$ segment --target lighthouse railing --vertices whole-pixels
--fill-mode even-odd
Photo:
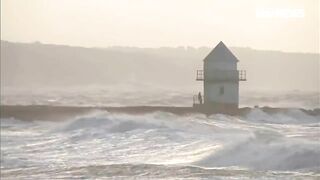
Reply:
[[[202,105],[203,103],[204,102],[200,102],[198,95],[194,95],[193,98],[193,107],[198,107]]]
[[[203,81],[204,79],[204,71],[202,70],[197,70],[196,79],[198,81]]]
[[[207,74],[205,78],[204,75],[204,71],[202,70],[197,70],[196,79],[198,81],[246,81],[246,71],[244,70],[226,70],[214,69],[214,70],[207,72]]]
[[[246,71],[244,70],[239,70],[239,81],[246,81]]]

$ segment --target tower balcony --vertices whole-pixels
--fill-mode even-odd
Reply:
[[[244,70],[240,70],[238,71],[239,75],[239,81],[246,81],[246,71]]]
[[[205,76],[203,70],[197,70],[196,79],[198,81],[236,81],[246,81],[246,71],[244,70],[213,70],[208,73]]]
[[[197,70],[196,79],[198,81],[203,81],[204,79],[204,71],[202,70]]]

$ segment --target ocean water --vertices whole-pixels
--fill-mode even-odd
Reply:
[[[320,117],[308,115],[294,108],[286,113],[269,114],[254,108],[248,115],[241,117],[218,114],[207,117],[201,114],[192,114],[184,116],[161,112],[136,115],[132,115],[102,111],[95,111],[83,116],[77,116],[57,122],[49,121],[23,121],[13,118],[1,119],[1,179],[320,179]]]
[[[77,87],[43,88],[35,87],[33,88],[1,87],[1,104],[12,105],[44,105],[67,106],[126,106],[149,105],[172,106],[191,106],[193,102],[193,96],[203,89],[202,84],[199,83],[198,86],[192,86],[170,87],[144,83],[128,83],[124,84],[115,84],[111,86],[92,85],[85,87],[81,86]],[[285,91],[255,90],[244,90],[240,88],[240,107],[252,107],[257,105],[260,106],[302,108],[309,109],[320,108],[320,95],[319,91],[309,91],[289,90]]]

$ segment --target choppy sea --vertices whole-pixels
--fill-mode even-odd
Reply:
[[[271,114],[255,109],[245,116],[232,116],[219,114],[208,116],[201,114],[177,115],[161,112],[133,115],[103,111],[96,111],[83,115],[76,116],[60,121],[44,121],[40,120],[24,121],[13,118],[1,119],[1,179],[320,179],[320,117],[308,115],[294,108],[286,112]],[[17,96],[7,96],[2,104],[16,101]],[[46,101],[50,103],[58,103],[59,99],[50,97]],[[39,100],[39,96],[35,96],[28,99]],[[22,98],[24,102],[33,103]],[[63,101],[66,97],[59,96]],[[182,98],[179,102],[185,102]]]

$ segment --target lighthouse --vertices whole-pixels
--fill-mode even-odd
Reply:
[[[239,81],[246,81],[246,72],[242,70],[241,71],[237,70],[237,62],[239,61],[231,51],[227,47],[222,41],[205,57],[204,62],[203,70],[197,70],[197,74],[196,81],[203,81],[203,99],[203,103],[201,104],[195,100],[196,99],[202,99],[200,95],[195,98],[194,97],[194,106],[203,110],[211,112],[233,112],[237,110],[239,106]]]

